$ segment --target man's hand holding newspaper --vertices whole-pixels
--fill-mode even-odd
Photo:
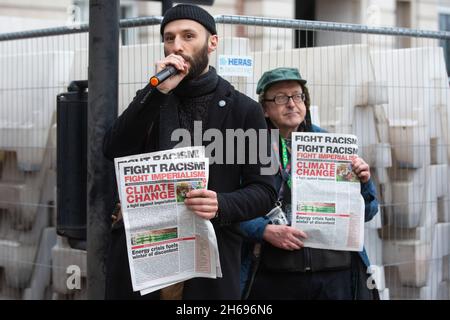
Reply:
[[[126,235],[129,263],[133,289],[145,294],[173,285],[194,277],[216,278],[222,276],[216,237],[213,226],[209,220],[216,215],[218,205],[216,193],[207,189],[209,165],[208,159],[204,155],[204,147],[191,147],[130,156],[115,159],[116,176]]]

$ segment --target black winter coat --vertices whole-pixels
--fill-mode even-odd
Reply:
[[[266,214],[272,207],[276,199],[276,193],[272,176],[260,174],[261,165],[258,157],[258,164],[210,164],[208,189],[218,193],[219,217],[211,220],[216,233],[223,277],[217,279],[195,278],[185,282],[183,295],[184,299],[240,299],[240,253],[242,240],[239,228],[239,222],[251,219]],[[104,155],[110,159],[129,155],[168,149],[172,148],[176,143],[170,141],[171,132],[179,126],[177,108],[180,100],[173,94],[165,95],[148,86],[139,91],[130,105],[115,122],[105,136],[104,143]],[[258,103],[234,89],[230,83],[220,77],[218,85],[208,108],[208,121],[205,129],[215,128],[221,131],[225,143],[226,129],[266,129],[266,124],[261,108]],[[138,297],[138,292],[132,295],[124,231],[123,227],[115,227],[112,234],[110,254],[107,263],[107,298],[131,298]],[[237,150],[234,144],[234,155],[244,152],[248,156],[249,146],[247,142],[244,150]],[[224,142],[223,156],[225,161],[227,153]],[[149,297],[157,298],[157,295],[150,295]]]

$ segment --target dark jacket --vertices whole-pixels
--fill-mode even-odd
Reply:
[[[253,245],[251,243],[263,243],[263,235],[265,228],[269,222],[269,218],[265,217],[259,217],[255,219],[241,223],[241,229],[246,238],[249,242],[244,244],[241,273],[241,285],[242,289],[245,287],[251,271],[251,249]],[[366,183],[361,183],[361,194],[365,203],[365,222],[370,221],[375,216],[378,211],[378,202],[376,198],[376,189],[371,179]],[[368,257],[364,247],[363,251],[359,252],[359,256],[366,267],[370,265]],[[311,132],[327,132],[319,127],[311,124]],[[278,179],[277,188],[279,188],[278,184],[281,184],[281,179]]]
[[[276,200],[276,193],[273,184],[273,177],[260,175],[261,163],[254,164],[210,164],[208,189],[218,192],[219,216],[211,220],[216,233],[223,277],[217,279],[195,278],[185,282],[183,298],[188,299],[240,299],[239,279],[241,255],[240,251],[242,239],[239,233],[239,222],[261,216],[270,210]],[[130,105],[115,122],[106,135],[104,141],[104,155],[111,160],[116,157],[174,148],[175,143],[169,140],[173,130],[179,127],[177,108],[179,104],[178,98],[174,94],[164,95],[155,89],[151,90],[148,86],[138,92]],[[237,91],[226,80],[220,78],[214,95],[208,108],[208,121],[205,129],[218,129],[224,138],[223,148],[224,162],[226,158],[225,142],[226,129],[267,129],[266,123],[259,104]],[[124,266],[128,264],[126,252],[122,249],[121,256],[109,260],[106,267],[111,269],[107,276],[107,281],[115,281],[114,273],[129,272],[128,267],[123,271]],[[234,155],[244,152],[248,156],[249,146],[247,142],[244,150],[237,150],[234,144]],[[121,270],[116,270],[115,260],[121,260]],[[123,246],[125,241],[123,235],[121,241]],[[113,291],[121,289],[116,287],[111,289]]]

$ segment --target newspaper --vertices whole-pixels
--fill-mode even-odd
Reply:
[[[355,251],[362,251],[364,236],[364,201],[360,193],[360,180],[352,170],[352,160],[358,155],[357,136],[345,134],[311,133],[292,133],[292,167],[291,171],[292,195],[292,205],[291,216],[292,226],[304,231],[309,237],[304,241],[305,247],[336,250]]]
[[[130,270],[133,290],[146,294],[178,282],[195,277],[217,278],[222,276],[221,271],[216,237],[211,221],[200,218],[184,205],[185,194],[191,190],[206,188],[208,181],[209,161],[204,156],[204,147],[191,147],[130,156],[115,159],[116,175],[125,228]]]

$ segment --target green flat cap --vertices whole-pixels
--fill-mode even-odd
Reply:
[[[265,72],[262,76],[258,82],[256,92],[259,95],[262,91],[266,91],[269,86],[277,82],[284,81],[292,80],[297,81],[301,84],[305,85],[307,81],[302,78],[297,68],[290,68],[281,67]]]

